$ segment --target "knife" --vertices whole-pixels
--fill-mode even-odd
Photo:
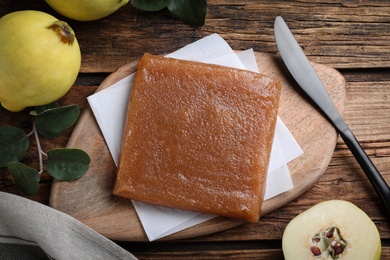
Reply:
[[[376,168],[363,149],[352,132],[348,127],[331,99],[319,77],[292,34],[282,17],[278,16],[275,21],[274,28],[275,38],[280,55],[291,74],[301,88],[312,100],[327,119],[335,128],[342,138],[367,176],[374,188],[376,192],[387,208],[387,213],[390,213],[390,189],[388,185]]]

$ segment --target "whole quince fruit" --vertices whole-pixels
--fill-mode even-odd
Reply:
[[[10,111],[17,112],[22,110],[27,107],[45,105],[55,101],[64,95],[74,83],[80,70],[81,60],[81,55],[79,46],[77,40],[73,31],[67,23],[58,20],[54,17],[48,14],[38,11],[26,10],[10,13],[0,18],[0,101],[2,106]]]
[[[53,9],[62,15],[69,18],[80,21],[90,21],[100,19],[109,15],[116,11],[123,6],[129,2],[129,0],[45,0]]]

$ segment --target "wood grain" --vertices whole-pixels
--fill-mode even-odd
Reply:
[[[219,32],[236,50],[251,48],[261,52],[277,53],[273,37],[273,21],[276,15],[281,15],[286,21],[311,61],[337,68],[348,82],[344,118],[383,176],[390,184],[390,116],[390,40],[390,0],[360,1],[356,0],[340,1],[318,0],[281,1],[273,0],[208,0],[209,8],[206,19],[206,26],[195,28],[182,23],[165,10],[155,13],[140,12],[128,5],[114,14],[99,21],[83,23],[70,20],[57,14],[42,0],[0,0],[0,16],[13,11],[28,9],[45,11],[69,23],[76,32],[82,51],[82,70],[74,86],[59,103],[64,104],[78,104],[83,112],[86,108],[86,97],[94,92],[103,80],[116,69],[139,58],[145,52],[160,54],[175,50],[206,35]],[[379,230],[383,242],[382,259],[390,259],[390,224],[384,210],[370,184],[342,140],[338,139],[333,156],[325,173],[311,189],[289,203],[263,217],[259,223],[245,224],[213,234],[176,241],[124,243],[120,244],[141,259],[283,259],[280,240],[286,225],[296,215],[323,200],[337,198],[351,201],[361,208],[372,218]],[[38,193],[33,196],[26,196],[18,190],[6,168],[0,168],[0,190],[25,197],[48,205],[51,187],[51,178],[45,171],[42,176]],[[31,131],[31,118],[28,110],[18,113],[12,113],[0,107],[0,125],[9,124],[22,128],[27,132]],[[73,128],[54,140],[41,138],[41,145],[45,151],[54,147],[64,147],[72,133]],[[36,143],[31,139],[31,147],[22,162],[37,169]]]
[[[43,0],[27,1],[18,0],[10,1],[0,0],[0,16],[13,11],[27,9],[42,10],[66,21],[74,28],[82,50],[82,72],[112,72],[131,61],[139,59],[146,52],[157,54],[168,53],[212,33],[218,33],[225,38],[234,49],[241,50],[252,48],[260,52],[277,53],[276,47],[273,36],[273,21],[277,15],[283,16],[310,60],[336,68],[379,68],[390,67],[390,1],[331,1],[317,0],[313,1],[303,0],[291,2],[267,0],[263,1],[253,0],[209,0],[205,26],[194,28],[183,23],[174,17],[166,10],[153,13],[138,11],[130,3],[106,19],[86,23],[74,21],[66,18],[53,11]]]
[[[91,110],[87,108],[82,115],[68,143],[67,147],[77,147],[87,151],[92,159],[89,171],[84,177],[72,182],[53,181],[50,205],[55,208],[73,216],[91,227],[100,233],[112,239],[130,241],[145,241],[146,237],[131,202],[112,195],[112,189],[115,177],[116,168]],[[283,85],[279,115],[293,134],[304,151],[304,155],[293,161],[289,165],[295,187],[294,189],[264,202],[262,210],[262,215],[269,213],[296,198],[315,184],[325,171],[332,156],[337,138],[335,131],[319,113],[292,87],[293,83],[281,62],[276,56],[263,53],[255,53],[260,72],[281,80]],[[236,220],[221,218],[217,218],[182,231],[163,239],[166,240],[188,238],[221,231],[244,223]],[[335,70],[323,65],[316,64],[315,68],[324,82],[338,107],[343,111],[346,87],[344,78]],[[120,68],[103,81],[98,90],[99,91],[108,87],[136,70],[137,61]]]

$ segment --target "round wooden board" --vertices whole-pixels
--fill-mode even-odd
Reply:
[[[113,240],[130,241],[148,241],[131,201],[111,195],[116,171],[116,167],[92,112],[88,107],[82,114],[68,142],[68,147],[75,147],[85,150],[91,157],[90,167],[86,175],[79,179],[71,182],[53,181],[50,202],[51,206],[74,217],[87,225],[99,233]],[[289,74],[281,60],[276,56],[257,52],[255,54],[260,73],[279,79],[283,85],[279,113],[280,117],[292,133],[303,150],[304,154],[290,163],[289,167],[295,188],[263,203],[262,216],[288,203],[312,187],[324,173],[332,156],[337,140],[337,134],[334,129],[311,104],[304,99],[297,91],[296,84]],[[333,100],[342,114],[346,93],[346,83],[342,75],[332,68],[318,64],[313,64]],[[161,239],[168,240],[188,238],[212,233],[228,229],[244,223],[241,221],[219,217]],[[120,68],[103,81],[97,91],[110,87],[114,83],[135,72],[138,62],[134,61]]]

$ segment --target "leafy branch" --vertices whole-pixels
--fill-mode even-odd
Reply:
[[[205,20],[207,9],[207,0],[130,0],[131,4],[135,7],[143,11],[159,11],[166,8],[174,15],[178,18],[187,23],[193,26],[202,26],[205,24]]]
[[[90,159],[89,155],[80,149],[66,148],[55,149],[51,150],[46,153],[42,150],[39,138],[39,134],[50,139],[54,139],[59,136],[62,132],[74,124],[77,120],[80,113],[77,105],[73,105],[60,107],[57,103],[52,103],[48,105],[37,107],[29,114],[34,117],[33,126],[31,132],[27,134],[20,128],[7,125],[0,127],[0,167],[7,167],[14,180],[17,187],[23,192],[28,195],[33,195],[38,191],[39,187],[40,175],[44,172],[43,157],[47,157],[46,166],[46,171],[54,178],[65,181],[69,181],[79,178],[85,174],[89,167]],[[39,164],[39,170],[30,167],[20,162],[24,157],[30,144],[29,140],[30,136],[34,136],[37,145]]]

